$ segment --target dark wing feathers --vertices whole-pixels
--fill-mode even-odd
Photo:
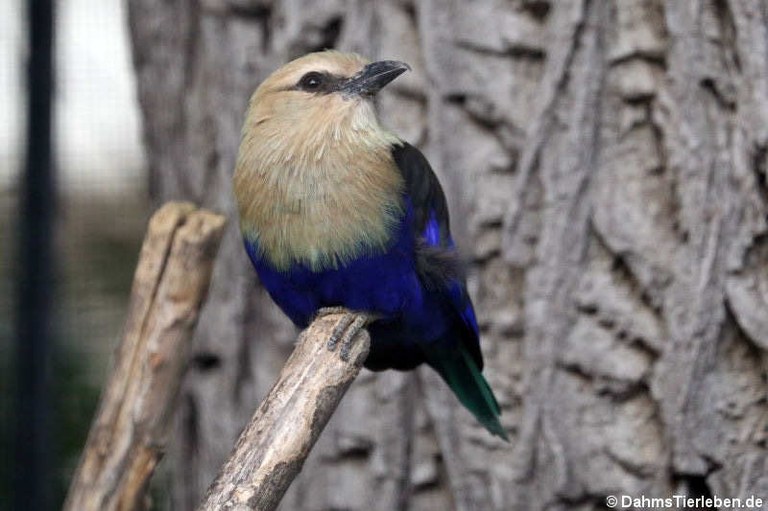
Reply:
[[[414,224],[417,231],[429,239],[433,236],[426,236],[426,231],[431,227],[436,227],[439,234],[439,246],[450,247],[453,243],[450,237],[449,214],[446,199],[441,186],[428,161],[420,151],[406,142],[402,142],[402,145],[393,146],[392,154],[396,164],[402,174],[406,184],[406,190],[413,204],[414,212]]]
[[[392,155],[405,181],[406,193],[411,201],[414,214],[414,231],[420,235],[416,245],[417,269],[424,284],[427,288],[443,295],[460,318],[466,334],[462,336],[463,343],[480,369],[484,366],[479,346],[478,327],[471,301],[467,293],[464,275],[450,232],[450,223],[447,202],[441,186],[428,161],[420,151],[406,142],[401,144],[393,146]]]

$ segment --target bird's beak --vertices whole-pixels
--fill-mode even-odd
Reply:
[[[367,65],[359,72],[354,76],[339,84],[339,91],[348,96],[359,95],[374,95],[382,88],[407,70],[411,70],[410,66],[404,62],[396,61],[377,61]]]

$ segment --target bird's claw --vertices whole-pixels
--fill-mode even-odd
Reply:
[[[342,339],[341,343],[340,358],[345,362],[349,361],[350,354],[353,346],[355,337],[365,325],[367,320],[365,317],[357,315],[346,331]]]
[[[355,318],[354,314],[348,313],[344,313],[338,322],[337,322],[332,331],[327,344],[329,351],[334,351],[336,347],[342,339],[348,327],[351,325]]]
[[[344,362],[348,361],[355,336],[366,325],[366,319],[363,315],[346,312],[334,327],[328,340],[327,347],[329,351],[335,351],[336,347],[341,343],[340,357]]]

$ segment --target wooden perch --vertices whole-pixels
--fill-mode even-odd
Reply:
[[[225,217],[195,208],[189,203],[168,203],[155,213],[149,224],[134,278],[129,309],[122,341],[117,351],[115,364],[104,391],[64,507],[68,511],[134,510],[142,508],[147,482],[164,451],[174,403],[186,361],[187,348],[209,285],[213,263],[224,229]]]
[[[339,402],[360,370],[371,346],[367,331],[361,329],[354,339],[347,362],[339,356],[340,346],[334,351],[329,351],[327,344],[335,325],[342,319],[343,314],[330,314],[314,321],[300,336],[296,348],[284,366],[277,381],[240,436],[231,455],[205,496],[199,511],[217,511],[222,509],[267,511],[275,509],[290,484],[300,471],[306,458]]]

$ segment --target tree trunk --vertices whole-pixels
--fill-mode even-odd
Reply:
[[[329,46],[409,62],[415,70],[386,88],[378,104],[384,124],[426,151],[452,202],[455,235],[472,264],[470,286],[481,324],[487,377],[499,396],[512,443],[503,445],[480,428],[431,371],[363,373],[341,405],[285,499],[281,509],[479,510],[602,509],[607,495],[768,497],[768,380],[768,180],[768,6],[757,0],[643,0],[383,1],[128,0],[154,194],[158,201],[182,198],[235,215],[230,185],[243,115],[250,93],[269,72],[295,56]],[[193,365],[184,387],[174,452],[174,501],[177,509],[193,509],[290,351],[295,331],[258,285],[231,220],[216,267],[208,304],[198,327]]]

